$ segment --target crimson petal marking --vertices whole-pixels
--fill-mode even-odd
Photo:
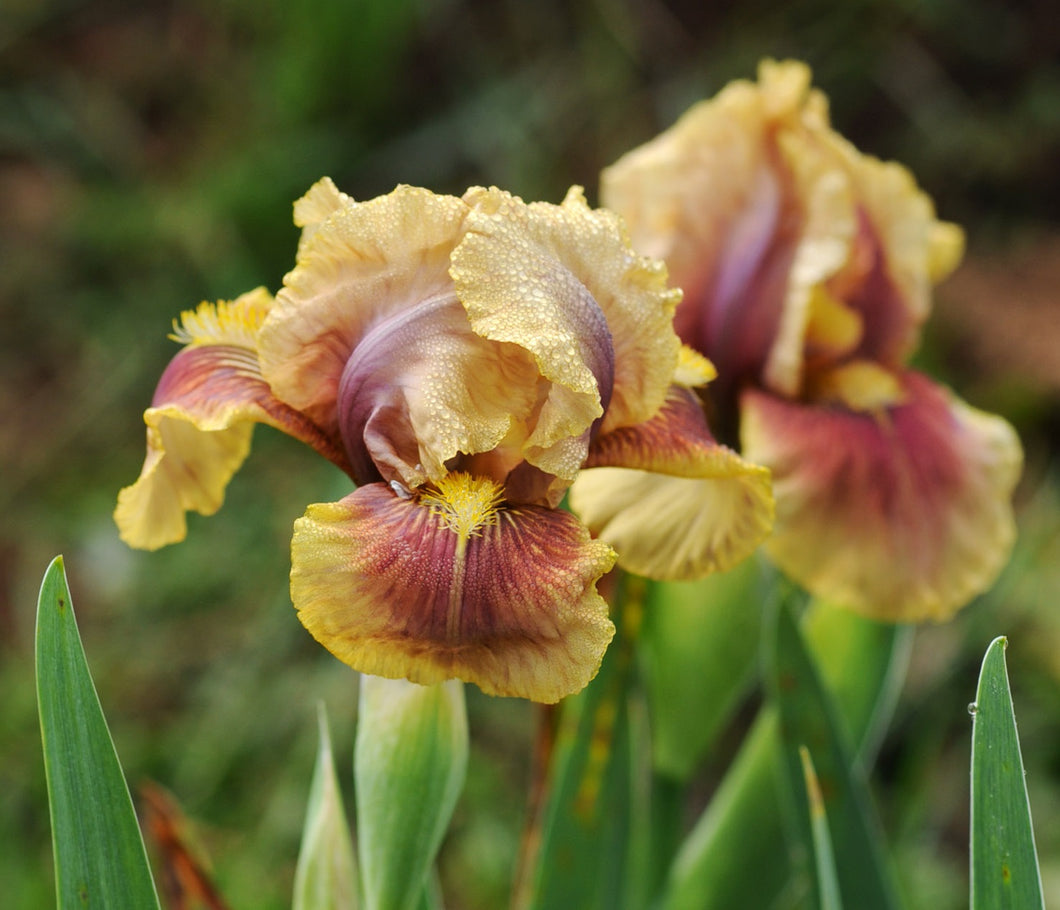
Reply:
[[[220,509],[226,486],[249,452],[253,423],[266,423],[308,444],[345,471],[350,472],[342,447],[305,416],[277,400],[261,376],[254,351],[233,345],[212,344],[186,347],[174,357],[162,375],[144,419],[147,426],[147,455],[138,481],[120,492],[114,516],[121,536],[129,545],[150,550],[182,540],[186,534],[186,510],[209,515]]]
[[[917,373],[900,374],[903,402],[876,413],[860,413],[838,406],[799,404],[756,391],[744,392],[741,404],[744,454],[772,469],[777,506],[776,529],[765,547],[777,564],[812,593],[875,618],[892,621],[944,620],[992,583],[1007,559],[1015,533],[1010,497],[1019,475],[1022,456],[1017,437],[1005,420],[975,410]]]
[[[364,486],[337,503],[311,505],[295,526],[292,549],[291,593],[301,621],[316,639],[338,658],[361,672],[430,685],[453,677],[473,682],[489,694],[515,696],[551,703],[584,687],[594,676],[614,630],[594,583],[613,566],[614,554],[606,544],[591,539],[586,529],[570,514],[534,506],[501,507],[495,519],[468,536],[451,530],[437,512],[417,499],[397,496],[388,486],[378,483]]]

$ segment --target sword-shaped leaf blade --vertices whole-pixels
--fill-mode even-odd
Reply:
[[[39,712],[51,817],[58,906],[63,910],[88,906],[135,910],[160,906],[129,791],[92,681],[76,622],[61,556],[55,558],[45,574],[38,603],[36,635],[36,669]]]
[[[999,910],[1044,907],[1041,882],[1022,761],[1004,655],[1007,639],[998,636],[989,646],[982,665],[973,713],[971,776],[971,910]]]

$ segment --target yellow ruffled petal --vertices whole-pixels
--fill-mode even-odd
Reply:
[[[960,226],[938,220],[932,199],[919,188],[914,177],[908,169],[896,162],[885,162],[859,152],[848,142],[835,135],[832,145],[842,157],[851,175],[858,200],[878,239],[888,278],[895,286],[898,296],[918,327],[930,313],[932,286],[947,276],[961,260],[964,248],[964,236]],[[917,339],[914,334],[906,343],[905,354],[915,346]]]
[[[705,285],[705,275],[715,272],[732,232],[733,215],[745,211],[753,193],[768,197],[759,181],[772,170],[764,134],[768,121],[796,117],[809,85],[809,69],[794,61],[782,64],[764,63],[769,92],[744,79],[730,83],[715,98],[694,104],[673,126],[649,142],[628,153],[601,173],[601,199],[604,206],[619,213],[626,221],[635,250],[666,261],[672,282],[690,292]],[[757,232],[744,230],[745,238]]]
[[[324,177],[317,181],[293,206],[293,218],[295,225],[303,229],[323,222],[337,211],[355,204],[354,198],[339,190],[330,177]]]
[[[751,554],[769,532],[774,514],[769,471],[746,460],[712,439],[697,399],[687,388],[674,386],[663,409],[647,423],[601,435],[593,444],[586,467],[570,489],[571,508],[597,536],[617,549],[619,565],[635,573],[662,580],[688,580],[730,568]]]
[[[450,251],[462,235],[467,206],[457,198],[437,195],[423,189],[402,186],[385,196],[361,203],[336,199],[331,189],[319,189],[299,212],[306,219],[318,217],[334,204],[331,214],[315,224],[299,251],[296,267],[288,275],[258,339],[263,374],[279,398],[306,414],[330,432],[337,433],[336,400],[343,371],[353,350],[376,322],[433,300],[455,298],[448,272]]]
[[[609,212],[590,210],[578,188],[573,188],[562,205],[530,204],[497,189],[472,189],[464,197],[473,210],[467,221],[468,235],[453,254],[452,275],[475,332],[491,340],[518,345],[531,352],[543,377],[551,383],[523,450],[528,461],[547,472],[572,479],[585,455],[586,432],[606,410],[605,425],[645,419],[660,405],[677,358],[678,342],[672,328],[672,314],[680,293],[668,289],[662,265],[633,255],[618,220]]]
[[[537,507],[508,507],[499,503],[500,491],[491,481],[455,476],[423,495],[399,496],[382,483],[362,487],[338,503],[314,505],[295,524],[292,553],[291,593],[300,618],[312,635],[340,659],[361,672],[431,684],[453,677],[473,682],[489,694],[515,696],[551,703],[584,687],[595,674],[614,631],[604,601],[595,590],[596,580],[611,568],[615,555],[605,543],[594,541],[570,514]]]
[[[330,177],[324,177],[312,186],[303,197],[296,201],[293,208],[294,224],[303,229],[299,241],[298,250],[301,255],[320,224],[339,210],[353,205],[355,201],[352,197],[340,191]]]
[[[226,485],[249,453],[253,423],[249,420],[236,421],[226,429],[203,431],[197,428],[189,416],[178,408],[151,408],[145,414],[148,452],[139,480],[120,491],[114,516],[122,540],[134,547],[150,551],[183,540],[187,530],[185,513],[192,510],[207,516],[214,513],[222,506]]]
[[[768,534],[772,523],[772,501],[768,472],[748,471],[748,465],[731,452],[730,473],[726,476],[697,479],[618,468],[598,468],[582,472],[570,490],[572,508],[600,538],[618,551],[618,565],[631,572],[659,580],[690,580],[732,568],[751,554]]]
[[[963,257],[965,246],[964,230],[958,225],[948,222],[935,222],[929,234],[928,271],[931,284],[940,283],[954,271]]]
[[[851,255],[858,224],[852,183],[836,159],[821,148],[819,134],[807,131],[800,122],[797,128],[779,134],[776,141],[792,178],[791,191],[798,202],[799,224],[794,230],[792,259],[786,278],[781,317],[764,365],[761,382],[781,394],[794,395],[800,391],[804,376],[807,344],[827,340],[832,355],[840,355],[854,348],[862,333],[861,320],[838,299],[824,291],[822,286],[840,271]]]
[[[601,173],[601,204],[623,216],[634,248],[641,254],[666,260],[671,282],[686,292],[679,313],[699,307],[699,298],[719,283],[719,273],[731,246],[759,247],[761,236],[771,234],[779,197],[762,137],[767,115],[760,96],[752,84],[742,81],[728,86],[716,99],[695,104],[669,130],[625,155]],[[734,220],[741,212],[753,212],[759,217],[734,225]],[[700,347],[694,340],[683,335],[685,341]]]
[[[1015,532],[1010,498],[1020,472],[1021,450],[1013,429],[1000,418],[975,410],[918,374],[908,373],[901,378],[902,401],[881,412],[858,413],[834,406],[813,406],[787,401],[759,392],[746,392],[741,403],[744,454],[772,469],[777,506],[776,527],[765,548],[781,568],[817,596],[883,621],[944,620],[991,584],[1008,558]]]

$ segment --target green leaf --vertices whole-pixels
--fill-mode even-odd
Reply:
[[[791,882],[788,847],[778,806],[778,736],[776,711],[768,707],[760,713],[707,808],[680,849],[669,873],[661,904],[667,910],[724,910],[736,906],[749,910],[772,907]],[[858,754],[868,766],[879,730],[885,725],[908,660],[910,629],[874,623],[830,605],[814,602],[802,621],[818,666],[833,695],[850,742],[858,745]],[[754,890],[749,893],[745,870],[754,869]]]
[[[615,616],[617,632],[595,679],[580,693],[563,701],[548,773],[548,790],[531,827],[538,848],[519,875],[512,904],[522,910],[549,910],[563,906],[583,910],[609,910],[637,905],[639,887],[634,878],[640,870],[633,856],[633,825],[644,809],[635,799],[636,739],[630,709],[630,687],[633,679],[632,644],[627,631],[639,623],[630,621],[630,614],[643,608],[638,596],[644,580],[626,577]],[[630,597],[630,586],[639,590]]]
[[[989,646],[982,665],[975,702],[970,708],[973,714],[971,770],[971,910],[1023,910],[1044,905],[1029,804],[1004,654],[1008,640],[999,636]]]
[[[842,903],[834,856],[823,796],[809,750],[804,746],[799,746],[799,752],[809,809],[809,822],[811,827],[816,887],[820,910],[842,910]]]
[[[860,768],[856,763],[832,698],[822,682],[790,609],[782,605],[775,615],[775,633],[767,641],[766,653],[770,668],[766,679],[772,699],[779,709],[779,732],[787,779],[787,792],[795,803],[795,836],[810,855],[817,837],[810,826],[811,809],[806,800],[805,773],[800,751],[804,745],[815,755],[816,776],[821,784],[844,903],[862,910],[893,910],[898,904],[895,886],[886,865],[883,839]],[[812,905],[823,904],[825,895],[819,893]]]
[[[835,605],[814,601],[803,616],[802,629],[816,665],[839,711],[840,718],[849,741],[856,746],[858,757],[864,767],[870,767],[889,724],[904,682],[915,631],[913,626],[875,622]]]
[[[63,910],[89,906],[138,909],[160,906],[132,802],[87,664],[76,622],[61,556],[56,558],[45,573],[38,604],[36,635],[36,666],[38,701],[52,828],[58,906]]]
[[[468,732],[463,683],[453,680],[432,687],[367,675],[361,677],[359,720],[355,748],[355,773],[358,851],[365,903],[368,910],[410,910],[423,900],[433,862],[450,820],[465,779],[468,754]]]
[[[340,789],[335,771],[325,709],[321,703],[318,714],[319,728],[318,756],[310,791],[301,848],[295,875],[293,910],[326,910],[330,908],[353,910],[357,905],[357,880],[353,849]]]
[[[643,629],[637,650],[650,710],[654,770],[664,776],[687,782],[752,682],[761,635],[761,605],[768,595],[764,589],[765,571],[757,559],[747,559],[734,569],[693,582],[653,582],[648,585]]]

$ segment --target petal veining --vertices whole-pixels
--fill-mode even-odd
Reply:
[[[361,672],[430,684],[454,677],[476,683],[484,692],[553,702],[584,687],[595,674],[614,630],[595,583],[614,564],[613,550],[596,540],[568,513],[537,507],[510,507],[499,503],[495,484],[455,478],[426,495],[399,496],[383,483],[364,486],[337,503],[313,505],[296,523],[292,547],[291,595],[305,628],[337,657]]]
[[[620,565],[638,574],[665,580],[687,580],[730,568],[752,553],[772,527],[773,505],[769,471],[740,457],[737,453],[713,441],[697,397],[687,388],[674,386],[662,411],[649,421],[636,427],[621,428],[595,439],[585,469],[571,487],[571,507],[595,534],[616,548]]]

